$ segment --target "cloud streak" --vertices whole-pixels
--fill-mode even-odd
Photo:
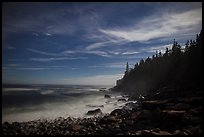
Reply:
[[[127,52],[123,52],[122,55],[129,55],[141,53],[137,51],[129,51]]]
[[[32,70],[37,71],[42,70],[46,70],[49,68],[39,67],[27,67],[15,68],[11,67],[13,68],[5,67],[1,69],[4,70]]]
[[[92,54],[105,57],[110,57],[110,54],[109,56],[108,52],[103,51],[99,50],[84,50],[86,49],[78,50],[67,50],[57,53],[51,53],[38,50],[34,49],[27,48],[27,50],[32,52],[35,53],[48,56],[59,57],[57,58],[45,58],[37,59],[42,61],[45,60],[43,61],[59,60],[65,60],[80,59],[86,59],[89,57],[72,57],[72,56],[80,53],[81,54]],[[35,59],[30,59],[33,60],[38,60],[34,58]]]
[[[162,14],[157,13],[156,15],[152,15],[140,21],[131,27],[115,29],[100,29],[99,31],[107,35],[112,36],[130,41],[138,41],[142,42],[149,41],[153,39],[167,37],[171,36],[173,34],[182,34],[194,30],[195,26],[201,26],[202,18],[202,8],[198,8],[200,9],[193,9],[189,11],[178,13],[170,13],[166,12]]]
[[[107,41],[106,42],[102,42],[94,43],[90,45],[85,48],[87,50],[91,50],[105,47],[112,43],[113,42]]]
[[[27,50],[32,52],[35,53],[43,55],[54,56],[62,56],[60,54],[52,53],[50,53],[38,50],[29,48],[27,48]]]
[[[112,62],[110,63],[106,63],[99,65],[87,66],[90,68],[109,68],[118,69],[119,68],[120,69],[124,69],[125,71],[126,63],[127,62]],[[128,62],[130,67],[134,67],[134,66],[136,63],[136,61],[130,61]]]
[[[150,53],[158,51],[161,51],[161,53],[165,53],[166,49],[166,48],[171,49],[173,44],[168,44],[164,45],[160,45],[152,46],[144,48],[141,48],[141,51],[150,52]]]
[[[15,65],[9,64],[5,67],[2,67],[2,69],[3,71],[8,70],[9,73],[9,71],[18,70],[29,70],[33,71],[48,70],[54,70],[65,69],[76,70],[81,69],[77,67],[63,66],[53,66],[41,67],[43,66],[39,67],[17,67],[21,65]]]
[[[67,60],[76,60],[83,59],[87,59],[87,57],[60,57],[58,58],[31,58],[29,59],[33,61],[44,62],[54,61]]]
[[[17,49],[15,47],[11,46],[3,46],[3,49],[12,50]]]

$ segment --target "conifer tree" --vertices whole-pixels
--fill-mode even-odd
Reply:
[[[127,61],[126,65],[126,69],[125,74],[128,74],[129,70],[129,65]]]

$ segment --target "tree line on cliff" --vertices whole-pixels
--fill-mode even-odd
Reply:
[[[201,29],[200,34],[197,34],[196,40],[188,40],[186,44],[184,49],[181,49],[181,45],[179,45],[174,39],[174,42],[171,49],[166,48],[166,50],[164,54],[156,52],[151,58],[149,57],[145,59],[141,59],[138,63],[135,64],[134,68],[129,70],[127,63],[126,70],[123,78],[117,81],[117,85],[112,89],[115,90],[122,91],[136,95],[143,94],[143,95],[154,94],[159,89],[165,87],[175,87],[173,88],[181,87],[187,89],[201,88],[202,84],[202,37],[203,33]]]

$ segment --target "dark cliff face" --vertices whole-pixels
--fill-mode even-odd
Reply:
[[[157,90],[166,87],[193,89],[196,88],[201,88],[202,84],[202,39],[203,31],[197,36],[196,40],[191,40],[186,43],[185,49],[181,49],[181,47],[175,40],[172,46],[172,50],[167,48],[165,53],[163,55],[160,53],[155,55],[154,54],[152,58],[148,58],[144,60],[142,59],[139,64],[136,64],[134,69],[130,70],[128,73],[126,72],[123,78],[117,81],[117,85],[112,89],[115,90],[125,92],[137,96],[141,94],[146,95],[156,94]]]

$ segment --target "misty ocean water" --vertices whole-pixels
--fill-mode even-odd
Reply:
[[[67,86],[63,85],[20,85],[22,86],[16,85],[11,85],[7,86],[4,86],[2,90],[2,123],[7,121],[8,122],[22,122],[41,119],[46,119],[51,120],[60,117],[65,117],[63,118],[71,117],[80,118],[89,117],[85,114],[90,110],[100,108],[103,114],[106,114],[117,108],[120,108],[124,106],[125,102],[119,101],[117,100],[122,97],[120,93],[114,92],[108,90],[112,86],[79,86],[71,85]],[[104,98],[104,94],[110,94],[113,96],[110,98]],[[99,90],[104,89],[106,90]]]

